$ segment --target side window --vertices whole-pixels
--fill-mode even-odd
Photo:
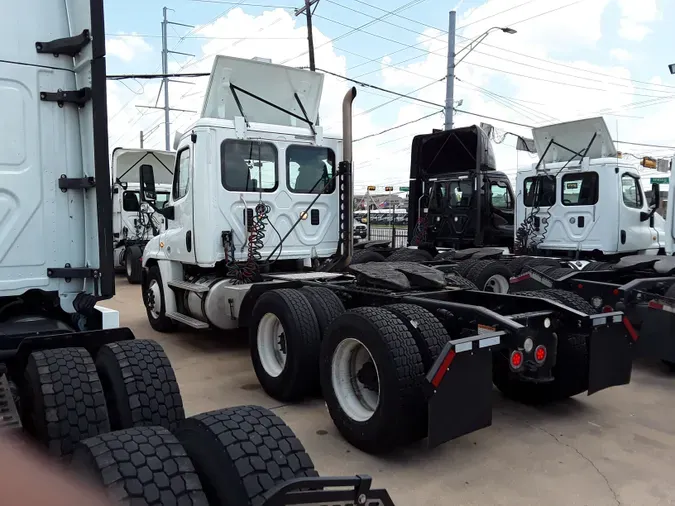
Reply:
[[[526,178],[524,182],[523,194],[524,196],[524,205],[527,207],[532,207],[533,205],[543,207],[548,207],[554,205],[556,201],[556,180],[554,176],[546,175],[545,176],[531,177]],[[535,197],[535,187],[538,186],[537,194]],[[538,185],[534,183],[539,179]]]
[[[275,191],[278,185],[278,157],[276,147],[271,143],[256,141],[248,141],[227,139],[221,145],[221,182],[225,190],[241,192],[270,192]]]
[[[311,146],[291,145],[286,149],[286,169],[289,190],[295,193],[310,193],[315,194],[319,193],[325,188],[324,193],[332,193],[335,189],[335,154],[331,149]]]
[[[190,151],[188,147],[178,153],[176,163],[176,167],[174,172],[174,176],[172,193],[174,202],[182,198],[185,197],[188,191],[190,174]]]
[[[623,174],[621,180],[622,186],[623,202],[627,207],[632,208],[641,209],[643,206],[643,201],[642,192],[639,180],[631,175],[627,174]]]
[[[562,177],[562,187],[561,192],[563,205],[568,206],[596,205],[598,201],[599,187],[599,180],[597,172],[585,172],[587,173],[569,174]]]
[[[513,209],[513,205],[510,193],[506,186],[501,186],[497,183],[491,183],[491,203],[494,208],[501,209],[509,210]]]

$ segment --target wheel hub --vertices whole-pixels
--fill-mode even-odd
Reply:
[[[277,377],[281,375],[285,367],[287,359],[287,340],[283,326],[277,316],[271,313],[267,313],[261,318],[257,331],[257,350],[261,365],[267,374],[273,377]]]
[[[343,412],[351,419],[358,422],[366,422],[374,415],[379,405],[380,391],[379,371],[371,353],[362,342],[354,338],[345,338],[339,343],[334,351],[331,363],[331,382],[334,394]]]
[[[148,288],[146,292],[146,307],[150,312],[153,318],[158,319],[162,310],[161,295],[160,288],[156,279],[152,279]]]
[[[379,391],[379,385],[377,372],[374,363],[370,361],[364,364],[356,374],[356,379],[367,389],[371,391],[375,392]]]

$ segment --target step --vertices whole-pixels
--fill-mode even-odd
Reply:
[[[20,430],[22,425],[20,419],[17,408],[14,402],[10,388],[5,374],[0,372],[0,432],[10,429]]]
[[[209,324],[196,319],[186,315],[176,312],[169,312],[165,314],[168,318],[196,329],[207,329],[210,327]]]
[[[185,281],[176,280],[172,280],[168,282],[168,286],[175,288],[184,290],[196,293],[204,293],[209,291],[209,287],[205,285],[192,283]]]

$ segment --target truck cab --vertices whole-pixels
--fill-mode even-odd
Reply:
[[[176,283],[190,280],[191,286],[204,283],[224,289],[258,280],[261,272],[292,272],[305,267],[316,267],[336,254],[344,242],[352,241],[352,218],[351,205],[340,219],[341,200],[346,194],[337,183],[337,170],[342,158],[342,141],[340,137],[326,135],[316,123],[323,84],[323,75],[261,61],[218,56],[215,60],[200,118],[185,134],[178,133],[175,140],[176,159],[168,205],[158,209],[156,180],[152,167],[141,167],[141,196],[168,220],[167,230],[149,240],[143,255],[145,281],[146,301],[164,299],[164,309],[177,321],[186,322],[181,312],[219,327],[229,328],[236,323],[236,313],[245,290],[237,289],[237,295],[214,295],[213,300],[226,305],[233,299],[233,318],[209,317],[202,311],[190,311],[184,299],[194,291],[177,289]]]
[[[619,156],[603,117],[533,128],[534,141],[541,160],[530,169],[518,172],[516,187],[517,200],[515,241],[517,251],[547,253],[555,255],[601,258],[631,254],[656,255],[665,248],[665,223],[662,217],[654,212],[659,202],[649,202],[645,196],[644,185],[636,165]]]
[[[156,189],[156,207],[161,209],[168,204],[171,191],[175,161],[175,153],[157,150],[116,148],[113,152],[111,169],[112,173],[113,231],[114,264],[116,270],[123,269],[130,283],[135,284],[141,282],[141,261],[143,249],[149,240],[166,229],[167,220],[140,198],[140,173],[143,166],[151,166],[155,177]]]
[[[473,126],[417,136],[413,140],[410,178],[411,182],[409,220],[409,237],[413,237],[422,219],[426,228],[426,240],[435,246],[457,248],[488,245],[509,247],[513,242],[514,198],[508,178],[504,173],[497,171],[491,144],[485,132],[477,126]]]

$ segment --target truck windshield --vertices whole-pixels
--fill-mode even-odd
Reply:
[[[457,179],[455,180],[435,182],[431,192],[429,208],[435,211],[441,211],[446,208],[469,207],[471,203],[471,198],[473,194],[473,181],[470,179]]]

